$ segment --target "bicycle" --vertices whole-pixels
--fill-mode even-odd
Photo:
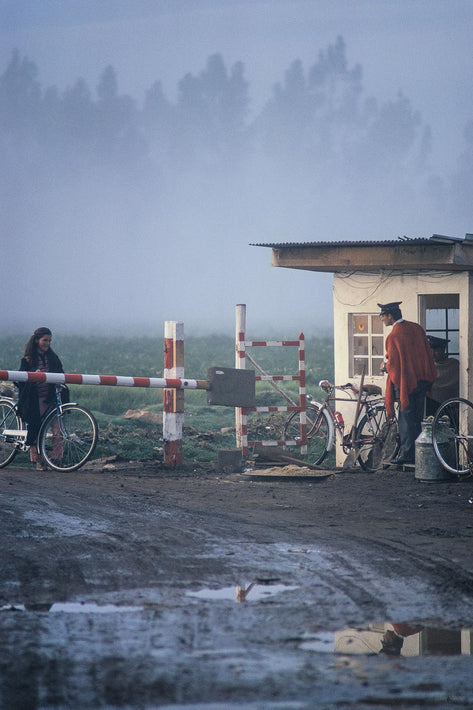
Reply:
[[[473,434],[468,433],[473,430],[473,403],[466,399],[458,397],[449,399],[442,403],[435,414],[432,424],[432,441],[436,457],[447,471],[458,476],[470,476],[473,472]]]
[[[61,396],[62,384],[56,387],[56,400],[43,417],[38,437],[38,449],[47,466],[58,471],[74,471],[83,466],[93,453],[98,439],[98,424],[90,411],[74,402],[63,404]],[[27,433],[27,426],[19,414],[16,398],[2,396],[0,400],[0,468],[6,467],[18,453],[28,451],[29,447],[26,443]]]
[[[320,380],[319,385],[327,394],[323,402],[314,401],[309,394],[306,412],[307,422],[308,458],[316,465],[321,464],[334,446],[338,435],[344,452],[353,459],[353,464],[357,461],[365,471],[376,471],[389,465],[389,461],[396,456],[399,446],[398,428],[396,418],[388,419],[381,388],[376,385],[362,385],[361,392],[352,384],[337,386],[326,380]],[[357,409],[354,423],[349,432],[345,434],[345,426],[342,414],[336,410],[334,403],[338,401],[357,403]],[[293,443],[300,442],[300,419],[299,412],[293,412],[284,426],[284,440]],[[345,393],[343,397],[336,397],[336,390]]]

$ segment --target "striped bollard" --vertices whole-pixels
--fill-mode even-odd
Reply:
[[[300,435],[302,443],[300,450],[301,454],[307,454],[307,423],[306,406],[307,402],[306,395],[306,380],[305,357],[305,337],[302,331],[299,335],[299,351],[298,355],[299,359],[299,396],[300,418]]]
[[[235,348],[235,369],[246,369],[245,341],[246,335],[246,304],[237,304],[236,309]],[[242,408],[236,407],[235,412],[236,446],[242,450],[243,457],[248,456],[248,437],[247,414],[242,412]]]
[[[163,437],[164,463],[174,467],[181,464],[183,460],[182,449],[182,434],[184,415],[184,391],[175,389],[163,389]],[[184,326],[183,322],[166,321],[164,336],[164,378],[184,378]]]

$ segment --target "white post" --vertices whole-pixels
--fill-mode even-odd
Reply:
[[[245,345],[244,344],[246,336],[246,304],[237,304],[236,309],[235,348],[235,369],[246,369]],[[243,429],[246,429],[246,415],[243,415],[241,408],[237,407],[235,411],[236,444],[238,448],[242,448],[243,433]]]
[[[163,389],[163,436],[164,462],[173,466],[182,464],[182,434],[184,415],[184,391],[175,389]],[[183,322],[166,321],[164,337],[164,379],[184,378],[184,326]]]

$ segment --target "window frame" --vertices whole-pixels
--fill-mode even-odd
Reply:
[[[449,294],[424,294],[420,296],[420,302],[422,319],[422,323],[427,335],[430,335],[447,340],[447,345],[446,352],[448,356],[459,357],[459,324],[460,296],[457,292]],[[435,320],[443,321],[438,327],[429,325],[428,320],[428,311],[438,311],[441,316]],[[456,327],[453,324],[453,310],[457,313],[456,319],[458,323]]]
[[[349,377],[358,377],[362,374],[356,366],[356,361],[365,361],[368,366],[365,370],[365,376],[372,377],[384,377],[380,370],[380,364],[384,360],[385,352],[385,335],[383,326],[379,318],[379,313],[367,312],[353,312],[348,314],[349,364]],[[366,354],[357,351],[360,345],[356,343],[356,338],[366,339],[367,343]],[[359,319],[359,325],[363,324],[363,319],[366,319],[367,327],[366,332],[361,332],[357,333],[355,329],[357,319]],[[382,352],[373,353],[375,338],[379,340],[382,345]],[[374,329],[373,324],[379,322],[379,326]]]

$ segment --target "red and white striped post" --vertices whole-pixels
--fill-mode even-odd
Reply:
[[[260,372],[264,372],[247,352],[246,347],[287,346],[298,347],[298,375],[268,375],[256,376],[255,381],[269,381],[290,404],[289,406],[262,406],[235,408],[236,445],[242,450],[244,458],[248,455],[249,446],[259,444],[266,446],[285,446],[286,444],[299,445],[301,453],[305,454],[307,450],[306,386],[305,357],[305,335],[301,332],[297,341],[246,341],[246,304],[237,304],[236,309],[235,350],[235,368],[245,370],[247,357]],[[281,440],[261,441],[248,441],[248,412],[293,412],[299,412],[299,423],[300,439],[292,441]],[[297,380],[299,384],[299,401],[298,405],[274,384],[279,380]]]
[[[302,331],[299,335],[299,348],[298,352],[299,362],[299,396],[300,418],[300,433],[302,445],[300,450],[302,454],[307,454],[307,437],[306,394],[306,377],[305,354],[305,337]]]
[[[236,304],[236,311],[235,346],[235,369],[246,369],[245,343],[246,333],[246,304]],[[243,412],[242,408],[236,407],[235,412],[236,446],[245,450],[247,446],[247,415]]]
[[[163,389],[163,437],[164,463],[175,466],[182,464],[183,457],[182,452],[182,434],[184,415],[184,391],[179,389]],[[183,322],[166,321],[164,335],[164,378],[184,378],[184,326]]]

